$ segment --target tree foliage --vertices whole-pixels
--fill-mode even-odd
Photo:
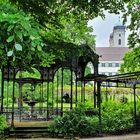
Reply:
[[[1,27],[0,36],[1,36],[0,41],[1,41],[0,46],[1,66],[6,65],[9,63],[12,65],[24,67],[26,69],[36,63],[40,64],[44,66],[48,66],[53,61],[54,55],[58,57],[59,54],[54,53],[51,48],[56,47],[54,46],[58,43],[52,43],[51,46],[47,45],[48,40],[49,41],[54,42],[60,42],[57,46],[62,46],[62,42],[74,43],[74,44],[78,45],[82,43],[86,43],[93,47],[94,47],[95,43],[94,36],[89,33],[93,31],[91,27],[87,27],[87,22],[88,21],[79,19],[79,23],[77,23],[77,17],[70,13],[66,19],[63,12],[58,16],[52,16],[50,17],[56,21],[55,26],[49,17],[49,21],[43,20],[41,20],[45,23],[43,24],[42,25],[40,20],[36,18],[32,12],[28,13],[24,13],[27,12],[23,7],[24,11],[20,9],[15,5],[11,4],[8,0],[1,0],[0,2],[1,6],[0,8],[1,12],[0,13],[0,23]],[[61,8],[65,5],[60,6],[60,3],[52,5],[49,10],[48,8],[47,15],[46,13],[42,13],[39,17],[43,16],[46,20],[48,15],[50,16],[53,9],[57,11],[55,12],[61,11]],[[59,57],[63,56],[63,54],[61,48],[60,49],[59,47],[61,56]],[[59,19],[59,23],[57,22],[57,18]],[[35,9],[33,10],[37,10],[39,9]],[[28,9],[30,9],[29,6]],[[83,16],[83,14],[80,15]]]
[[[22,2],[20,3],[19,1],[18,5],[26,12],[32,14],[32,15],[36,20],[39,24],[43,25],[43,26],[45,29],[43,33],[43,35],[47,40],[56,41],[54,42],[62,40],[69,43],[73,43],[77,45],[84,43],[86,43],[92,47],[93,49],[95,46],[95,40],[94,36],[90,34],[93,30],[91,27],[87,27],[87,23],[88,21],[86,18],[84,13],[80,12],[78,14],[72,10],[75,7],[71,7],[72,5],[70,6],[68,1],[60,2],[62,1],[53,1],[55,2],[50,1],[44,2],[45,1],[40,1],[44,7],[39,6],[41,5],[36,5],[38,6],[37,9],[33,9],[36,7],[33,7],[32,3],[34,3],[34,1],[27,1],[27,3]],[[29,6],[32,6],[32,10],[28,10],[30,9]],[[44,11],[43,13],[41,12]],[[28,2],[28,6],[27,4]]]
[[[123,11],[124,10],[123,5],[124,7],[124,0],[93,0],[69,0],[46,0],[48,1],[40,0],[23,0],[25,1],[17,0],[10,0],[14,3],[15,3],[23,9],[28,13],[32,14],[42,25],[46,25],[46,23],[50,23],[55,25],[56,26],[62,25],[58,23],[60,23],[61,19],[60,17],[65,17],[68,21],[70,15],[75,15],[76,17],[77,23],[81,20],[85,20],[92,19],[100,15],[101,16],[103,16],[103,10],[109,10],[109,12],[118,13],[119,10]]]
[[[95,45],[95,41],[94,36],[89,33],[92,32],[91,26],[90,28],[87,27],[87,23],[89,19],[92,19],[98,16],[100,16],[104,17],[103,10],[108,10],[109,12],[118,13],[120,9],[122,11],[123,11],[124,1],[122,0],[112,0],[111,2],[108,0],[95,0],[97,1],[89,0],[52,0],[46,0],[48,1],[40,0],[23,0],[25,1],[17,0],[9,0],[11,1],[26,12],[27,14],[31,14],[39,24],[43,25],[46,29],[44,35],[45,33],[45,37],[54,41],[62,39],[63,41],[71,43],[78,44],[86,43],[92,47],[96,46]]]
[[[42,38],[41,37],[41,30],[40,25],[36,22],[34,20],[31,16],[25,14],[22,10],[17,10],[19,9],[15,6],[9,3],[8,1],[2,0],[0,3],[1,4],[0,11],[0,24],[1,28],[0,33],[0,53],[1,65],[6,65],[8,60],[11,65],[18,66],[26,67],[31,66],[32,62],[33,61],[40,60],[40,63],[44,64],[43,62],[45,61],[45,66],[46,65],[48,65],[52,60],[52,56],[46,52],[41,50],[45,47],[46,47]],[[44,60],[47,56],[47,61]]]
[[[129,72],[139,71],[140,69],[140,48],[134,48],[133,50],[125,54],[125,57],[123,58],[124,62],[125,63],[121,64],[120,72],[124,73]]]
[[[0,53],[1,57],[2,65],[6,65],[8,59],[12,65],[16,65],[24,67],[28,67],[35,63],[48,66],[52,62],[54,57],[56,57],[60,54],[60,58],[63,54],[64,50],[60,48],[59,54],[53,54],[52,49],[49,49],[50,46],[46,43],[50,41],[55,43],[55,44],[51,43],[51,48],[54,48],[57,42],[61,42],[56,45],[67,47],[63,42],[69,43],[77,45],[85,43],[92,47],[96,46],[95,45],[95,40],[94,36],[90,34],[93,30],[91,27],[87,27],[87,23],[89,19],[92,19],[98,16],[104,17],[103,10],[107,10],[110,12],[117,13],[121,10],[123,12],[124,0],[112,0],[111,2],[108,0],[99,0],[95,1],[89,0],[83,0],[79,1],[75,0],[53,0],[55,1],[49,0],[46,1],[42,0],[23,0],[25,1],[17,0],[1,0],[1,12],[0,17],[1,33],[0,31],[1,37]]]
[[[130,18],[130,23],[128,27],[131,33],[130,34],[128,40],[128,44],[130,48],[135,48],[139,47],[140,43],[140,13],[139,15],[140,11],[140,1],[138,0],[132,1],[134,0],[130,0],[127,4],[127,7],[125,15],[124,13],[125,22],[129,16]]]
[[[138,0],[129,0],[127,4],[126,13],[125,11],[124,18],[124,22],[126,22],[130,17],[130,24],[128,26],[129,31],[130,29],[130,34],[128,38],[128,45],[130,49],[131,47],[131,51],[126,54],[124,58],[124,62],[121,66],[121,72],[129,72],[136,71],[140,70],[140,1]]]

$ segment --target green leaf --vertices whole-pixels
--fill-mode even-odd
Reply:
[[[19,31],[16,32],[16,33],[18,37],[22,40],[22,33]]]
[[[8,32],[12,30],[14,26],[15,25],[10,25],[7,30]]]
[[[15,59],[15,55],[13,58],[13,61],[15,61],[16,57]]]
[[[35,48],[33,47],[30,48],[32,49],[30,50],[35,51]]]
[[[42,51],[42,49],[40,45],[37,46],[38,51]]]
[[[9,57],[13,55],[13,50],[12,50],[8,52],[7,53],[8,58]]]
[[[8,43],[13,41],[14,37],[13,35],[11,37],[10,35],[6,41],[8,42]]]
[[[32,40],[36,39],[35,38],[35,37],[31,35],[30,38]]]
[[[19,51],[22,51],[22,46],[20,44],[16,43],[15,45],[15,49]]]
[[[24,21],[21,21],[21,24],[23,28],[27,31],[29,31],[31,26],[29,22],[28,24],[26,19],[26,21],[22,20]]]

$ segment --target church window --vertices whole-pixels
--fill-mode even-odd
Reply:
[[[112,67],[112,63],[109,63],[108,66],[111,67]]]
[[[115,67],[119,67],[120,66],[119,63],[115,63]]]
[[[105,63],[102,63],[102,67],[105,67]]]
[[[119,34],[119,37],[121,37],[121,34]]]
[[[121,39],[118,40],[118,45],[121,45]]]

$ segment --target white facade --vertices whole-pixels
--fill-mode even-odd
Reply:
[[[100,64],[99,65],[99,74],[104,74],[109,76],[111,75],[115,75],[119,73],[120,66],[123,61],[123,56],[124,58],[125,53],[129,51],[129,48],[125,47],[125,26],[121,25],[116,25],[118,26],[114,26],[113,31],[111,34],[109,39],[110,45],[109,47],[97,47],[96,49],[96,53],[100,56],[99,59]]]
[[[123,61],[101,61],[99,65],[99,74],[104,74],[108,76],[114,75],[118,74],[119,69],[122,62]]]

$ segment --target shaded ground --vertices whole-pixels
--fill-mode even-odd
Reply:
[[[37,126],[42,127],[47,127],[48,124],[52,122],[50,121],[31,121],[33,122],[27,121],[18,122],[20,121],[14,121],[14,126],[17,127],[39,127]]]
[[[77,138],[74,140],[140,140],[140,134],[127,134],[129,135],[115,136],[104,137],[96,138],[98,137],[94,138]],[[19,139],[13,139],[14,140],[64,140],[64,139],[50,138],[35,138],[27,139],[23,139],[17,138]],[[12,140],[12,139],[8,139],[8,140]]]
[[[74,140],[140,140],[140,131],[138,131],[138,134],[128,134],[124,135],[110,136],[103,137],[87,138],[81,138],[71,139]],[[42,127],[47,127],[47,125],[51,122],[49,121],[44,121],[36,122],[38,121],[32,122],[27,121],[21,122],[15,121],[14,123],[16,127],[39,127],[37,126]],[[28,138],[30,139],[24,138],[9,138],[6,140],[63,140],[65,139],[55,138]]]

